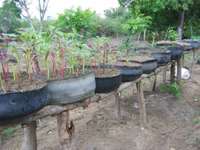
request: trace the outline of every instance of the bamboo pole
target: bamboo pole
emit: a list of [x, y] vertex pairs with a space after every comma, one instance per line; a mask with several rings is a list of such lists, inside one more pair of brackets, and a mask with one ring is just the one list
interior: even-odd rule
[[22, 126], [24, 129], [24, 136], [22, 144], [21, 150], [37, 150], [37, 140], [36, 131], [37, 125], [36, 121], [31, 121], [33, 122], [23, 124]]

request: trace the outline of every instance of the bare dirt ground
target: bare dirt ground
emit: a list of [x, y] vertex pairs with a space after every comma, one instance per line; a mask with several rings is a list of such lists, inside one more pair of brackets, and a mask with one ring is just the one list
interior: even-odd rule
[[[136, 99], [136, 95], [132, 93], [133, 89], [126, 90], [123, 92], [121, 101], [122, 107], [122, 120], [118, 121], [115, 117], [114, 99], [112, 96], [99, 103], [92, 104], [86, 109], [79, 108], [71, 112], [70, 114], [75, 124], [76, 130], [74, 138], [71, 147], [72, 150], [200, 150], [200, 76], [199, 78], [200, 70], [200, 66], [196, 65], [194, 69], [192, 79], [183, 82], [182, 91], [182, 97], [178, 99], [170, 94], [164, 93], [160, 93], [158, 88], [157, 92], [150, 92], [152, 86], [148, 80], [145, 83], [145, 96], [147, 109], [148, 121], [147, 128], [141, 130], [139, 123], [139, 116], [138, 103]], [[56, 118], [50, 117], [40, 121], [37, 133], [39, 150], [59, 150], [59, 146], [56, 128]], [[3, 150], [16, 150], [20, 149], [22, 134], [22, 129], [18, 128], [16, 132], [10, 137], [3, 140]]]

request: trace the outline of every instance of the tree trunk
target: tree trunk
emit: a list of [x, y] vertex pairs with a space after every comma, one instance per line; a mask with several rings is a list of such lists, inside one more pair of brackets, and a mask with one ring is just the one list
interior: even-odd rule
[[179, 22], [178, 31], [178, 40], [182, 40], [183, 38], [183, 31], [184, 25], [185, 15], [185, 11], [182, 11], [180, 14]]

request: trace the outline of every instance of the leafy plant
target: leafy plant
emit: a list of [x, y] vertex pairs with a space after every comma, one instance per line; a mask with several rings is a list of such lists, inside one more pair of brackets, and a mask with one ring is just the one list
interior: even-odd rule
[[166, 32], [166, 40], [173, 40], [171, 41], [177, 40], [178, 36], [177, 31], [176, 33], [176, 29], [175, 31], [172, 27], [169, 27]]

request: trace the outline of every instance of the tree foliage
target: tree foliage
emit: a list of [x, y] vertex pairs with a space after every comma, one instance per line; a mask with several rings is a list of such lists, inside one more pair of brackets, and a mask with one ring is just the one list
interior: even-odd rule
[[[198, 9], [200, 5], [200, 1], [192, 0], [134, 0], [128, 7], [131, 12], [137, 16], [138, 14], [142, 14], [145, 16], [150, 16], [152, 19], [151, 31], [160, 33], [164, 31], [166, 31], [170, 28], [174, 28], [177, 29], [177, 27], [181, 27], [186, 31], [184, 36], [188, 36], [189, 31], [191, 31], [191, 26], [195, 25], [193, 24], [195, 19], [197, 23], [200, 13], [200, 10]], [[185, 26], [183, 28], [181, 25], [181, 17], [180, 17], [183, 12], [184, 12], [184, 20], [182, 20]], [[119, 3], [122, 4], [129, 0], [119, 0]]]
[[96, 33], [96, 30], [98, 26], [97, 21], [98, 20], [95, 12], [92, 11], [88, 9], [87, 10], [83, 10], [79, 8], [75, 9], [66, 9], [64, 13], [59, 15], [58, 19], [56, 21], [56, 26], [61, 29], [61, 31], [69, 32], [73, 30], [73, 29], [75, 30], [79, 33], [85, 35]]
[[20, 28], [20, 24], [21, 12], [20, 8], [18, 8], [13, 0], [5, 0], [2, 7], [0, 7], [0, 32], [6, 32], [4, 33], [11, 32], [15, 32], [15, 31], [19, 26]]

